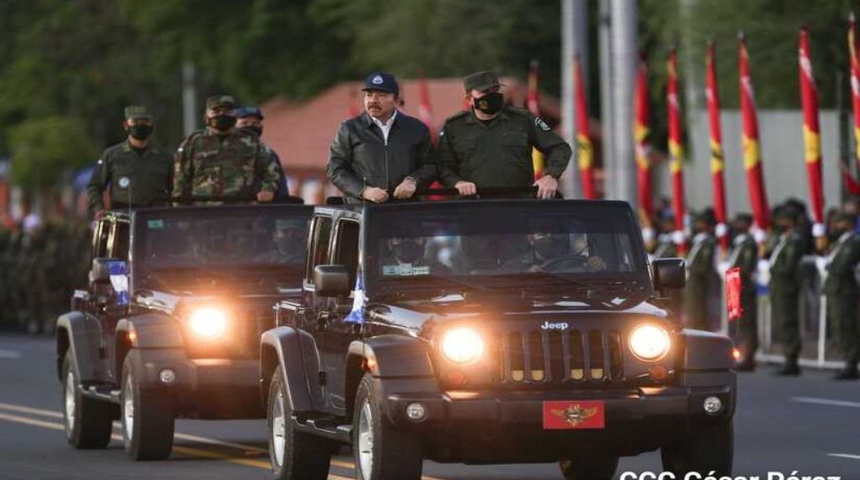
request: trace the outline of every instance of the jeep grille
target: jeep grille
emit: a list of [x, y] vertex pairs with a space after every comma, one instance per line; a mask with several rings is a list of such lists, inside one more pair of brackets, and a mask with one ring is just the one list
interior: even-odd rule
[[502, 335], [500, 343], [500, 380], [505, 383], [519, 384], [523, 383], [540, 384], [567, 382], [593, 382], [620, 381], [623, 376], [622, 346], [619, 333], [596, 330], [585, 331], [573, 330], [560, 331], [556, 330], [537, 330], [524, 332], [511, 332]]

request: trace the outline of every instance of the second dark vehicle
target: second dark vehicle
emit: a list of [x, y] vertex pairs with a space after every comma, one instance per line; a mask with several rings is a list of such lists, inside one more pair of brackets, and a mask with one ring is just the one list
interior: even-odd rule
[[277, 306], [277, 327], [263, 334], [260, 355], [262, 394], [268, 405], [269, 451], [276, 479], [326, 479], [332, 452], [345, 443], [352, 446], [358, 480], [419, 480], [424, 459], [475, 464], [558, 462], [565, 479], [611, 479], [621, 457], [659, 449], [667, 472], [730, 475], [733, 461], [733, 420], [737, 383], [730, 339], [722, 335], [682, 328], [666, 307], [667, 290], [684, 287], [684, 260], [666, 258], [649, 265], [634, 212], [625, 202], [592, 201], [477, 200], [349, 207], [317, 206], [313, 216], [301, 300], [284, 300]]

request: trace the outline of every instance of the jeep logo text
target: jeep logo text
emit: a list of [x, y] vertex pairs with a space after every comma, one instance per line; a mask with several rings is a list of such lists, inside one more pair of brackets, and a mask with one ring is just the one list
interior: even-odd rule
[[569, 325], [568, 323], [553, 323], [546, 321], [541, 325], [541, 329], [546, 330], [564, 330], [568, 329]]

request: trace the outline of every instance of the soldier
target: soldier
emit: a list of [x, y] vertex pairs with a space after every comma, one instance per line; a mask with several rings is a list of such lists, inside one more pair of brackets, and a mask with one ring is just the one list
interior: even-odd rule
[[703, 330], [712, 330], [712, 317], [710, 313], [709, 302], [711, 293], [717, 274], [714, 268], [714, 261], [717, 244], [714, 232], [716, 221], [712, 210], [707, 209], [695, 217], [693, 225], [694, 236], [692, 246], [686, 260], [688, 275], [684, 298], [686, 322], [692, 328]]
[[[265, 118], [261, 110], [256, 107], [242, 107], [237, 110], [237, 119], [236, 128], [242, 130], [254, 133], [261, 139], [263, 131], [263, 126], [262, 122]], [[274, 201], [285, 201], [289, 196], [289, 192], [286, 178], [281, 161], [277, 153], [267, 145], [261, 141], [261, 146], [271, 158], [279, 177], [278, 188], [275, 193]]]
[[302, 220], [276, 220], [275, 224], [274, 239], [274, 249], [256, 259], [261, 262], [272, 263], [304, 263], [306, 251], [302, 246], [307, 235], [307, 222]]
[[124, 111], [123, 127], [128, 134], [126, 140], [105, 150], [98, 162], [87, 187], [89, 213], [104, 209], [103, 191], [110, 186], [111, 209], [148, 206], [157, 200], [168, 198], [170, 187], [170, 177], [172, 173], [172, 161], [169, 155], [157, 146], [151, 144], [150, 139], [154, 126], [153, 119], [142, 106], [127, 106]]
[[770, 294], [773, 322], [781, 329], [784, 346], [785, 364], [776, 374], [784, 376], [796, 376], [800, 374], [798, 359], [801, 349], [798, 300], [800, 283], [798, 275], [798, 270], [804, 247], [802, 238], [797, 231], [797, 212], [789, 207], [782, 207], [775, 212], [775, 231], [779, 234], [777, 243], [770, 256]]
[[740, 318], [735, 321], [736, 328], [735, 335], [736, 342], [740, 347], [742, 357], [736, 369], [740, 371], [751, 371], [755, 369], [755, 353], [758, 347], [757, 316], [757, 288], [754, 277], [758, 262], [758, 246], [749, 231], [753, 223], [753, 217], [746, 213], [738, 213], [732, 223], [732, 229], [736, 234], [732, 243], [732, 247], [728, 262], [728, 268], [740, 268], [741, 286], [741, 293], [740, 297], [742, 313]]
[[[486, 187], [517, 187], [538, 186], [537, 198], [554, 198], [558, 187], [558, 179], [564, 171], [571, 156], [571, 148], [564, 140], [554, 133], [542, 119], [533, 116], [527, 111], [505, 105], [500, 82], [492, 72], [478, 72], [464, 78], [465, 95], [472, 109], [452, 116], [446, 122], [440, 135], [438, 164], [440, 180], [445, 186], [457, 188], [461, 195], [473, 195]], [[536, 181], [532, 160], [532, 148], [536, 148], [546, 156], [545, 175]]]
[[827, 274], [823, 287], [823, 292], [826, 296], [829, 321], [835, 328], [845, 362], [843, 370], [835, 375], [834, 380], [855, 380], [859, 378], [858, 367], [860, 360], [860, 327], [858, 323], [857, 308], [858, 285], [854, 275], [855, 268], [860, 260], [860, 238], [855, 231], [857, 217], [843, 211], [835, 216], [835, 230], [839, 237], [828, 256]]
[[[172, 193], [174, 198], [189, 197], [251, 197], [256, 193], [256, 201], [271, 202], [278, 185], [278, 174], [269, 156], [263, 148], [255, 134], [234, 129], [236, 122], [235, 109], [236, 103], [231, 95], [218, 95], [207, 98], [205, 116], [207, 127], [204, 131], [196, 132], [184, 139], [174, 157], [174, 180]], [[259, 191], [255, 189], [255, 182], [260, 182]]]
[[436, 178], [436, 169], [432, 162], [433, 148], [429, 130], [420, 120], [406, 115], [397, 110], [400, 96], [399, 84], [393, 75], [383, 72], [374, 72], [367, 77], [363, 88], [365, 112], [342, 123], [331, 146], [327, 171], [328, 178], [345, 196], [346, 203], [360, 203], [364, 201], [379, 203], [388, 201], [392, 197], [399, 199], [407, 199], [413, 196], [417, 188], [429, 186]]

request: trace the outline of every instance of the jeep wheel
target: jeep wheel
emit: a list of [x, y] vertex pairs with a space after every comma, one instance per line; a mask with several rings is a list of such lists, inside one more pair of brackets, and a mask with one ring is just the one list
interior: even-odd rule
[[79, 389], [79, 381], [74, 358], [71, 352], [67, 352], [62, 366], [63, 390], [63, 410], [65, 433], [69, 445], [77, 449], [98, 449], [106, 447], [110, 441], [112, 432], [112, 421], [114, 417], [113, 404], [83, 397]]
[[174, 434], [174, 416], [171, 402], [163, 396], [159, 396], [159, 392], [145, 390], [141, 388], [141, 379], [143, 368], [138, 351], [130, 351], [123, 364], [121, 389], [121, 419], [124, 447], [129, 456], [135, 460], [159, 460], [167, 458], [171, 453]]
[[292, 420], [292, 412], [287, 396], [283, 370], [279, 365], [272, 377], [269, 390], [267, 406], [269, 454], [274, 478], [281, 480], [325, 480], [328, 476], [332, 447], [328, 441], [323, 438], [295, 430]]
[[357, 480], [389, 480], [395, 478], [399, 480], [417, 480], [421, 478], [423, 460], [419, 439], [413, 434], [395, 429], [382, 410], [379, 399], [373, 387], [373, 380], [371, 374], [365, 374], [360, 383], [357, 393], [354, 412], [353, 437], [353, 449], [355, 460]]
[[733, 464], [733, 425], [731, 420], [725, 423], [713, 426], [697, 428], [674, 443], [661, 448], [662, 463], [664, 470], [674, 473], [678, 478], [690, 472], [709, 472], [713, 471], [716, 476], [725, 475], [731, 475]]
[[612, 480], [617, 469], [619, 458], [616, 456], [599, 456], [586, 459], [568, 460], [559, 461], [559, 465], [565, 480]]

